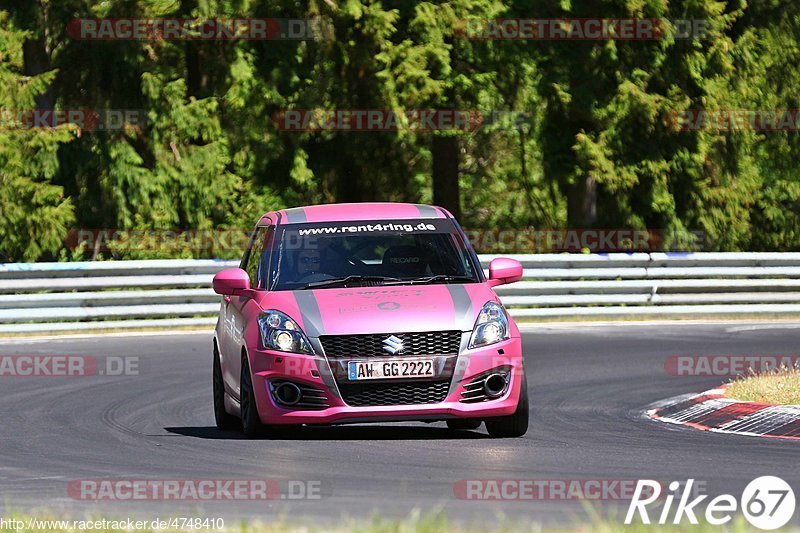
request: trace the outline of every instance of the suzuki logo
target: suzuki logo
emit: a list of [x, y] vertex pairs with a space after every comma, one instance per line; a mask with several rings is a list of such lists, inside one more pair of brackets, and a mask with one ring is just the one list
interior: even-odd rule
[[387, 352], [393, 355], [400, 353], [404, 348], [403, 341], [399, 338], [393, 335], [383, 340], [383, 349]]

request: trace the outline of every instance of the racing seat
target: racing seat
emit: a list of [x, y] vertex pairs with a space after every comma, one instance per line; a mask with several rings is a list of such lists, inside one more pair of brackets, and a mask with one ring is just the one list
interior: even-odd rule
[[398, 277], [421, 277], [427, 274], [429, 263], [426, 251], [419, 247], [411, 245], [403, 245], [389, 248], [384, 253], [382, 260], [382, 264], [387, 275]]

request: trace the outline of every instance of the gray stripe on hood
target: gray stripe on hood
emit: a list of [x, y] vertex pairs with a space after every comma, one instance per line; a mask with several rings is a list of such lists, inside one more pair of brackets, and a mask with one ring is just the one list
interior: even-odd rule
[[456, 327], [462, 331], [472, 330], [474, 324], [473, 309], [472, 301], [466, 289], [463, 285], [451, 284], [446, 285], [454, 304], [454, 320]]
[[316, 359], [320, 376], [323, 382], [328, 388], [334, 397], [341, 398], [341, 394], [335, 379], [327, 356], [324, 352], [324, 348], [319, 338], [310, 338], [309, 340], [316, 354], [317, 354]]
[[[462, 331], [462, 335], [460, 352], [466, 349], [474, 326], [475, 318], [473, 315], [473, 310], [472, 300], [464, 285], [446, 285], [453, 301], [454, 307], [454, 318], [456, 327]], [[469, 355], [461, 353], [456, 360], [454, 371], [450, 387], [448, 391], [448, 396], [454, 393], [459, 386], [464, 376], [467, 367], [469, 363]]]
[[324, 353], [324, 348], [319, 338], [324, 332], [322, 318], [318, 303], [312, 290], [297, 290], [293, 291], [302, 319], [306, 334], [317, 356], [318, 367], [321, 379], [336, 398], [342, 398], [340, 393], [327, 357]]
[[[447, 394], [448, 397], [457, 390], [461, 383], [465, 374], [466, 369], [469, 363], [470, 356], [466, 354], [461, 354], [457, 357], [456, 361], [450, 387]], [[462, 333], [462, 344], [464, 344], [463, 339], [466, 338], [466, 343], [468, 344], [471, 333]]]
[[306, 335], [310, 337], [319, 337], [324, 331], [321, 314], [317, 300], [312, 291], [297, 290], [293, 292], [301, 314]]
[[291, 209], [286, 209], [287, 223], [302, 223], [307, 222], [307, 217], [304, 208], [289, 208]]

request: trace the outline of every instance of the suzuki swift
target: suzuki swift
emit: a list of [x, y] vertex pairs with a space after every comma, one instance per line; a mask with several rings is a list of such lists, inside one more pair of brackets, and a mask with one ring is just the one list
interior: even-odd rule
[[490, 436], [519, 438], [528, 428], [528, 399], [520, 333], [492, 288], [522, 279], [522, 265], [514, 259], [496, 258], [490, 262], [488, 279], [462, 230], [449, 212], [439, 207], [411, 204], [367, 203], [318, 205], [266, 213], [257, 224], [239, 267], [223, 270], [213, 278], [214, 291], [223, 296], [213, 344], [213, 388], [216, 425], [222, 429], [241, 428], [247, 436], [261, 435], [278, 426], [389, 421], [445, 421], [451, 429], [477, 429], [483, 421]]

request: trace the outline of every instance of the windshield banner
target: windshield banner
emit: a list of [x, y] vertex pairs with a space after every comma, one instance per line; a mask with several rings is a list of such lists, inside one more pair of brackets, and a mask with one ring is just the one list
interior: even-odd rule
[[309, 237], [331, 235], [368, 234], [438, 233], [449, 233], [453, 231], [453, 225], [451, 221], [446, 219], [435, 219], [414, 220], [385, 221], [354, 221], [337, 223], [286, 225], [286, 236]]

